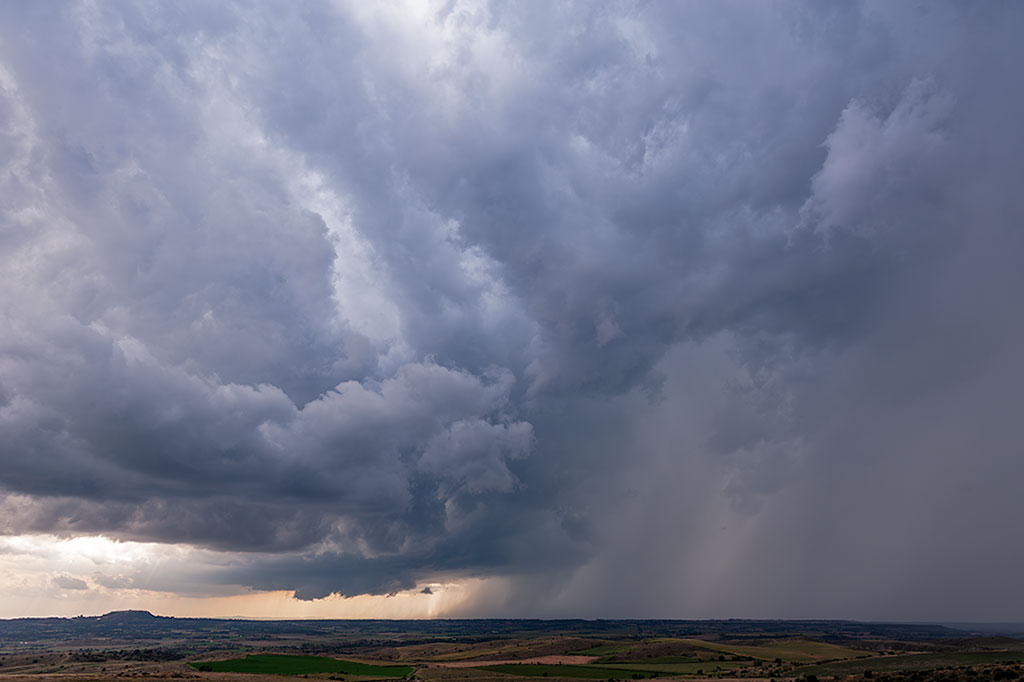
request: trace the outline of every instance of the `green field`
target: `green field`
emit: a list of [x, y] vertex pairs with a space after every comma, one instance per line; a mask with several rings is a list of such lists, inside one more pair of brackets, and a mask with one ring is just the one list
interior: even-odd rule
[[337, 673], [362, 676], [399, 678], [406, 676], [414, 670], [410, 666], [383, 666], [366, 664], [320, 656], [268, 654], [255, 654], [241, 658], [218, 661], [200, 661], [188, 663], [193, 669], [217, 672], [230, 672], [287, 675], [293, 675], [323, 673]]
[[963, 667], [975, 665], [998, 664], [1007, 661], [1024, 662], [1024, 651], [1010, 651], [960, 652], [911, 654], [905, 655], [877, 657], [866, 660], [844, 661], [798, 668], [795, 672], [798, 675], [811, 674], [827, 676], [857, 674], [867, 670], [874, 672], [925, 670], [947, 667]]
[[565, 677], [589, 679], [599, 679], [620, 678], [634, 674], [642, 674], [646, 677], [650, 677], [654, 671], [643, 671], [636, 668], [626, 669], [606, 667], [600, 667], [593, 665], [553, 665], [531, 664], [501, 664], [497, 665], [485, 666], [475, 669], [520, 676], [543, 677]]
[[730, 645], [696, 639], [686, 639], [685, 641], [693, 645], [727, 654], [746, 656], [770, 661], [778, 658], [785, 662], [800, 663], [811, 663], [816, 661], [834, 659], [850, 659], [870, 656], [865, 652], [822, 642], [798, 639], [788, 640], [778, 640], [759, 645]]

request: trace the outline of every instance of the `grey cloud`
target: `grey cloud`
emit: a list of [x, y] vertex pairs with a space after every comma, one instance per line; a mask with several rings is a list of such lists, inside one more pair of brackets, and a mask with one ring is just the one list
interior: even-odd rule
[[134, 582], [130, 576], [120, 575], [106, 575], [101, 573], [97, 573], [93, 577], [94, 582], [109, 589], [118, 589], [131, 588]]
[[[485, 595], [477, 607], [563, 615], [708, 615], [926, 617], [928, 594], [948, 594], [956, 571], [983, 575], [959, 556], [987, 550], [1007, 566], [1021, 559], [995, 530], [970, 534], [967, 525], [1020, 517], [1011, 482], [1021, 473], [1012, 405], [1024, 368], [1015, 351], [1021, 339], [1020, 139], [1024, 99], [1015, 91], [1022, 9], [1011, 3], [567, 4], [528, 3], [452, 7], [424, 16], [354, 5], [168, 7], [123, 3], [4, 7], [0, 51], [2, 314], [0, 338], [0, 483], [11, 496], [3, 532], [99, 533], [245, 552], [230, 568], [211, 567], [212, 580], [316, 596], [392, 592], [445, 576], [510, 576], [506, 594]], [[980, 589], [949, 607], [959, 618], [1011, 616]], [[866, 570], [868, 554], [898, 557], [890, 572]], [[996, 567], [985, 580], [1005, 587], [1010, 576]], [[894, 585], [916, 584], [905, 598], [886, 590]], [[940, 523], [971, 539], [944, 539]], [[935, 561], [949, 567], [916, 580]]]
[[78, 578], [65, 574], [53, 576], [53, 585], [61, 589], [76, 590], [85, 590], [89, 589], [86, 582]]
[[[15, 402], [4, 416], [6, 442], [36, 456], [4, 459], [3, 479], [15, 490], [53, 496], [105, 500], [99, 505], [60, 504], [64, 524], [100, 530], [110, 522], [139, 538], [176, 537], [180, 540], [239, 547], [290, 547], [311, 543], [347, 513], [403, 516], [410, 504], [410, 490], [421, 459], [426, 469], [439, 457], [461, 462], [462, 473], [440, 472], [475, 492], [497, 487], [507, 489], [510, 477], [503, 460], [522, 455], [530, 437], [528, 425], [501, 417], [512, 382], [507, 372], [480, 378], [429, 363], [405, 365], [391, 378], [369, 388], [355, 382], [344, 383], [299, 410], [276, 388], [215, 384], [154, 363], [148, 358], [132, 358], [130, 343], [111, 353], [109, 365], [97, 362], [73, 384], [54, 385], [55, 394], [48, 396], [37, 373], [21, 379], [22, 386], [35, 379], [35, 400], [47, 398], [50, 429], [41, 433], [28, 428], [37, 408], [26, 400]], [[468, 457], [468, 446], [492, 450], [485, 463]], [[131, 405], [117, 396], [131, 390]]]
[[507, 492], [515, 486], [516, 480], [507, 467], [505, 460], [521, 458], [528, 454], [532, 431], [530, 425], [522, 422], [511, 425], [495, 425], [479, 420], [469, 422], [461, 421], [452, 424], [445, 433], [432, 439], [418, 463], [419, 470], [450, 478], [455, 486], [464, 487], [471, 493], [478, 493], [490, 490]]

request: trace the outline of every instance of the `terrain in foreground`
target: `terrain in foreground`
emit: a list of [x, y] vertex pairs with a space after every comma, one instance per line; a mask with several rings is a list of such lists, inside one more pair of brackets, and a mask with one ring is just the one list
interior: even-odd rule
[[96, 617], [0, 620], [0, 682], [91, 682], [140, 677], [218, 682], [265, 682], [290, 677], [356, 682], [379, 680], [416, 679], [430, 682], [533, 679], [578, 680], [678, 679], [683, 680], [835, 680], [845, 682], [1000, 682], [1024, 679], [1024, 627], [860, 623], [849, 621], [459, 620], [413, 621], [346, 620], [342, 621], [262, 621], [164, 618], [133, 610]]

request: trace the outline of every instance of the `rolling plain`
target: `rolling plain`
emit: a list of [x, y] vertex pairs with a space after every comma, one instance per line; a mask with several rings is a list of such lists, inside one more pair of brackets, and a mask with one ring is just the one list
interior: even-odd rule
[[133, 610], [94, 617], [2, 620], [0, 624], [0, 682], [97, 682], [130, 678], [183, 679], [213, 682], [279, 682], [284, 677], [359, 682], [414, 679], [435, 682], [486, 680], [631, 680], [638, 679], [727, 680], [881, 682], [999, 682], [1024, 678], [1024, 627], [861, 623], [849, 621], [457, 620], [386, 621], [382, 620], [307, 621], [267, 621], [165, 618]]

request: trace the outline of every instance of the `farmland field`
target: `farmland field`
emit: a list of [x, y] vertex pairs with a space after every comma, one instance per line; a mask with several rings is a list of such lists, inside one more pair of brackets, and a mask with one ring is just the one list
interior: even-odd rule
[[1008, 651], [959, 652], [929, 653], [877, 657], [865, 660], [851, 661], [844, 661], [798, 668], [797, 675], [812, 674], [829, 676], [861, 673], [865, 670], [880, 672], [923, 670], [950, 667], [963, 667], [977, 665], [997, 664], [1013, 661], [1017, 663], [1024, 661], [1024, 652], [1018, 650]]
[[811, 663], [817, 661], [835, 659], [850, 659], [868, 656], [865, 652], [823, 642], [796, 639], [792, 640], [779, 640], [767, 642], [762, 645], [735, 645], [709, 642], [697, 639], [687, 639], [686, 641], [694, 645], [711, 650], [734, 655], [748, 656], [764, 660], [779, 658], [783, 661], [795, 663]]
[[741, 662], [708, 662], [673, 663], [630, 663], [600, 664], [605, 668], [628, 672], [657, 673], [665, 675], [696, 674], [712, 674], [716, 672], [716, 668], [726, 671], [739, 670], [749, 665]]
[[567, 677], [587, 679], [606, 679], [623, 675], [623, 673], [641, 673], [647, 677], [651, 676], [653, 671], [643, 671], [636, 668], [627, 670], [620, 668], [606, 668], [593, 665], [552, 665], [530, 664], [503, 664], [480, 667], [475, 669], [520, 676], [537, 677]]
[[592, 647], [585, 649], [572, 652], [572, 653], [582, 655], [603, 656], [609, 654], [627, 651], [635, 646], [635, 644], [606, 644]]
[[477, 648], [461, 651], [456, 651], [438, 654], [431, 656], [429, 660], [442, 661], [447, 661], [470, 660], [474, 658], [485, 657], [494, 657], [509, 653], [511, 650], [509, 647], [502, 645], [490, 648]]
[[373, 665], [318, 656], [269, 654], [256, 654], [241, 658], [218, 661], [205, 661], [193, 662], [189, 664], [193, 669], [203, 671], [293, 675], [323, 673], [337, 673], [362, 676], [391, 677], [403, 677], [414, 670], [410, 666], [391, 666]]

